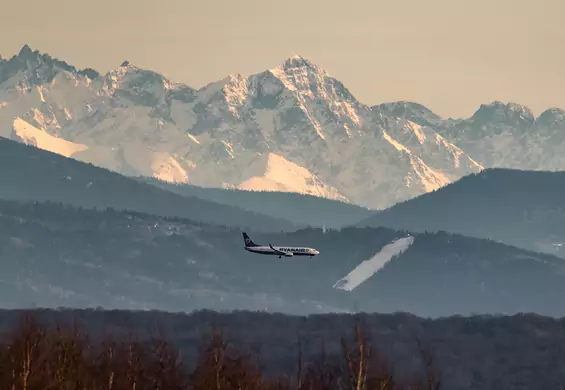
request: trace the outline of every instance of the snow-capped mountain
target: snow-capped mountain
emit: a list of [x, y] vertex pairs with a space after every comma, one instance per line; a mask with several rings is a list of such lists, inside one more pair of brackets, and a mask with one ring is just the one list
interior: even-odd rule
[[516, 103], [506, 103], [499, 101], [495, 101], [488, 104], [483, 104], [470, 118], [455, 120], [443, 120], [424, 107], [414, 103], [391, 103], [388, 108], [401, 118], [413, 121], [421, 125], [430, 125], [440, 134], [463, 149], [471, 157], [486, 167], [497, 167], [530, 170], [565, 170], [565, 110], [557, 108], [547, 109], [536, 118], [532, 111], [527, 107]]
[[[345, 86], [318, 66], [299, 56], [293, 56], [272, 69], [250, 76], [232, 75], [197, 90], [183, 84], [172, 82], [156, 72], [141, 69], [126, 61], [118, 68], [102, 76], [91, 69], [81, 70], [24, 46], [18, 55], [0, 62], [0, 135], [129, 175], [153, 176], [168, 181], [186, 182], [207, 187], [223, 187], [300, 192], [335, 199], [345, 200], [372, 208], [382, 208], [440, 187], [468, 174], [493, 164], [484, 151], [502, 154], [501, 138], [523, 131], [521, 126], [536, 126], [528, 115], [521, 121], [511, 116], [481, 114], [464, 121], [444, 120], [421, 105], [400, 102], [370, 107], [358, 101]], [[498, 126], [506, 121], [510, 127], [485, 147], [484, 137], [476, 141], [464, 134], [484, 126]], [[549, 123], [560, 127], [559, 112], [539, 118], [546, 130]]]

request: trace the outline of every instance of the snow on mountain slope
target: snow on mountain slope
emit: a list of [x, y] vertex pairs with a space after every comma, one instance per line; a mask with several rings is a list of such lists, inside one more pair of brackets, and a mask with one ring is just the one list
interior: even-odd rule
[[[376, 118], [370, 108], [358, 102], [344, 86], [325, 71], [302, 57], [294, 56], [273, 69], [247, 77], [240, 75], [231, 76], [219, 82], [210, 84], [197, 92], [194, 105], [199, 117], [187, 132], [198, 138], [202, 149], [191, 154], [194, 160], [207, 161], [206, 155], [213, 156], [215, 162], [220, 161], [214, 175], [196, 173], [201, 170], [206, 171], [205, 164], [197, 164], [193, 173], [194, 183], [206, 186], [220, 184], [196, 180], [197, 176], [204, 177], [222, 176], [228, 182], [251, 163], [258, 154], [274, 153], [302, 167], [317, 177], [326, 185], [334, 188], [350, 201], [372, 207], [382, 207], [451, 182], [447, 177], [457, 178], [466, 173], [480, 171], [480, 166], [460, 155], [461, 151], [454, 146], [452, 160], [461, 159], [465, 164], [452, 164], [445, 174], [442, 163], [436, 162], [434, 167], [428, 164], [424, 148], [406, 155], [388, 141], [394, 136], [386, 135], [387, 123], [381, 118]], [[266, 182], [253, 181], [259, 188], [264, 189]], [[234, 170], [221, 172], [218, 176], [218, 171], [231, 166]], [[436, 142], [433, 136], [427, 143]]]
[[268, 153], [257, 158], [243, 173], [244, 180], [236, 187], [239, 189], [261, 191], [265, 191], [274, 190], [284, 192], [292, 192], [323, 197], [336, 200], [349, 201], [336, 189], [326, 185], [317, 177], [311, 174], [308, 170], [289, 161], [283, 157], [273, 153]]
[[41, 129], [36, 128], [20, 118], [15, 118], [13, 125], [13, 131], [11, 139], [22, 142], [29, 145], [32, 145], [38, 148], [62, 155], [66, 157], [72, 157], [76, 154], [89, 148], [86, 145], [76, 144], [54, 136]]
[[536, 118], [532, 111], [528, 107], [510, 102], [493, 101], [487, 104], [482, 104], [479, 108], [470, 118], [455, 120], [439, 120], [431, 118], [428, 112], [420, 110], [408, 109], [401, 110], [397, 107], [395, 112], [403, 119], [413, 121], [422, 125], [432, 123], [434, 130], [440, 134], [446, 139], [456, 144], [475, 160], [485, 167], [498, 167], [531, 170], [565, 170], [565, 111], [558, 108], [550, 108]]
[[148, 151], [146, 146], [139, 142], [127, 144], [123, 147], [123, 156], [125, 161], [137, 172], [144, 173], [145, 176], [152, 176], [163, 181], [187, 183], [188, 179], [188, 174], [175, 157], [165, 152]]
[[41, 129], [35, 127], [20, 118], [15, 118], [13, 125], [13, 131], [9, 138], [30, 145], [67, 157], [71, 157], [100, 166], [117, 170], [124, 170], [126, 165], [132, 170], [131, 174], [140, 173], [166, 181], [173, 182], [186, 182], [188, 178], [187, 173], [173, 157], [165, 153], [148, 151], [144, 146], [138, 143], [130, 143], [124, 146], [118, 153], [110, 148], [95, 147], [93, 152], [87, 145], [70, 142], [52, 135]]
[[[445, 185], [449, 184], [450, 181], [448, 177], [440, 172], [437, 172], [430, 168], [419, 158], [414, 155], [409, 149], [395, 140], [385, 131], [383, 131], [383, 138], [387, 141], [399, 151], [408, 155], [409, 159], [417, 180], [422, 184], [427, 192], [435, 190]], [[414, 175], [410, 174], [405, 177], [407, 187], [411, 185], [414, 179]]]
[[[0, 64], [0, 135], [6, 136], [16, 116], [54, 136], [89, 148], [74, 157], [129, 175], [153, 176], [172, 181], [183, 181], [202, 186], [233, 187], [243, 186], [247, 189], [300, 191], [321, 196], [343, 199], [372, 208], [382, 208], [439, 187], [464, 175], [481, 170], [482, 166], [471, 159], [459, 148], [428, 127], [398, 117], [385, 109], [377, 110], [361, 103], [339, 82], [318, 66], [299, 56], [293, 56], [272, 69], [250, 76], [232, 75], [197, 90], [169, 80], [155, 72], [141, 69], [127, 62], [104, 76], [91, 71], [79, 71], [69, 65], [25, 47], [18, 55]], [[254, 178], [245, 174], [251, 164], [261, 159], [268, 155], [268, 172], [286, 171], [291, 161], [297, 174], [293, 177], [265, 172]]]

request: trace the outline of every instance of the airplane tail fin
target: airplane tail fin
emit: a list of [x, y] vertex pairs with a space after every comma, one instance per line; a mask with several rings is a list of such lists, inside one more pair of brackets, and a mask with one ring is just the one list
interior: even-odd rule
[[258, 246], [258, 245], [254, 243], [248, 235], [244, 232], [242, 234], [244, 239], [245, 245], [245, 247], [253, 247]]

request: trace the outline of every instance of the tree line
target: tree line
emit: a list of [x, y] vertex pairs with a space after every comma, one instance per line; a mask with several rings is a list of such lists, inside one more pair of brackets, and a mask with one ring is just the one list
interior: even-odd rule
[[314, 361], [305, 361], [300, 341], [297, 342], [295, 372], [273, 376], [264, 375], [257, 356], [229, 341], [221, 329], [211, 328], [202, 337], [198, 355], [190, 370], [178, 349], [159, 331], [154, 332], [149, 339], [141, 341], [132, 330], [126, 337], [116, 338], [110, 335], [100, 338], [92, 338], [75, 322], [64, 326], [57, 322], [53, 327], [44, 325], [30, 312], [24, 312], [9, 332], [4, 335], [0, 344], [0, 388], [16, 390], [52, 389], [57, 390], [85, 389], [130, 390], [161, 389], [174, 390], [195, 389], [301, 390], [350, 389], [439, 390], [442, 384], [440, 375], [429, 349], [419, 345], [420, 355], [424, 370], [423, 375], [405, 384], [399, 384], [385, 357], [380, 355], [359, 322], [352, 330], [353, 343], [344, 335], [341, 339], [341, 353], [338, 359], [327, 358], [322, 351]]

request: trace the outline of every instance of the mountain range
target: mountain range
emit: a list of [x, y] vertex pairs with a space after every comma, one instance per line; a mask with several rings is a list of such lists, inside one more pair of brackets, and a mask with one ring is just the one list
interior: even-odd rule
[[[0, 201], [1, 307], [60, 306], [175, 310], [210, 309], [262, 309], [292, 313], [367, 311], [406, 311], [425, 316], [482, 313], [514, 313], [526, 311], [562, 316], [561, 296], [565, 263], [558, 248], [565, 238], [560, 218], [562, 173], [487, 168], [491, 165], [513, 164], [512, 153], [526, 153], [517, 146], [504, 156], [497, 141], [527, 145], [529, 138], [560, 148], [556, 133], [562, 124], [559, 110], [549, 110], [534, 119], [523, 106], [496, 102], [481, 107], [471, 119], [444, 120], [418, 104], [399, 102], [370, 107], [358, 102], [341, 83], [303, 57], [292, 57], [275, 68], [253, 76], [233, 76], [196, 90], [127, 63], [105, 75], [76, 68], [25, 46], [18, 55], [0, 62], [0, 178]], [[248, 231], [256, 242], [316, 247], [322, 254], [309, 261], [283, 260], [251, 255], [242, 249], [241, 230]], [[523, 156], [521, 165], [559, 165], [558, 152], [534, 159]]]
[[560, 137], [565, 125], [565, 111], [555, 108], [549, 109], [536, 118], [528, 108], [512, 103], [494, 102], [482, 105], [472, 117], [464, 119], [444, 119], [417, 103], [396, 102], [370, 106], [359, 102], [345, 86], [317, 65], [300, 56], [293, 56], [271, 69], [249, 76], [235, 74], [197, 89], [171, 81], [154, 71], [141, 69], [126, 61], [118, 68], [103, 75], [91, 69], [82, 70], [25, 46], [12, 58], [0, 61], [0, 136], [26, 143], [127, 175], [151, 177], [169, 182], [189, 183], [196, 186], [294, 192], [345, 201], [373, 209], [380, 209], [442, 187], [462, 177], [489, 167], [508, 167], [524, 169], [563, 169], [565, 146]]
[[[360, 318], [379, 334], [378, 348], [408, 362], [411, 370], [427, 369], [414, 363], [415, 351], [406, 347], [419, 334], [439, 347], [443, 384], [453, 389], [490, 388], [549, 388], [563, 382], [559, 363], [563, 348], [565, 276], [565, 171], [565, 126], [565, 111], [552, 107], [537, 117], [524, 105], [496, 101], [482, 105], [469, 119], [442, 118], [417, 102], [394, 102], [371, 106], [361, 103], [337, 80], [304, 57], [293, 56], [271, 69], [248, 76], [237, 74], [196, 89], [126, 62], [106, 75], [89, 68], [83, 70], [25, 46], [12, 58], [0, 61], [0, 309], [56, 308], [54, 316], [69, 316], [62, 307], [88, 309], [79, 315], [92, 328], [150, 327], [151, 321], [166, 318], [182, 350], [192, 353], [202, 324], [227, 324], [239, 338], [267, 342], [271, 367], [294, 366], [296, 355], [289, 352], [297, 331], [306, 342], [305, 356], [318, 353], [312, 347], [320, 341], [326, 358], [343, 352], [338, 342], [326, 344], [326, 339]], [[314, 247], [321, 253], [312, 258], [261, 256], [244, 251], [242, 232], [247, 232], [257, 244]], [[229, 315], [195, 312], [190, 318], [179, 313], [200, 309], [236, 312]], [[103, 312], [99, 309], [141, 310], [146, 313]], [[0, 314], [0, 331], [5, 328], [9, 314]], [[371, 316], [359, 312], [398, 313]], [[245, 314], [241, 310], [272, 312]], [[538, 315], [562, 317], [553, 321]], [[437, 320], [414, 317], [448, 317]]]
[[[203, 308], [263, 310], [305, 314], [319, 312], [378, 311], [384, 312], [405, 311], [424, 316], [481, 313], [514, 313], [526, 311], [563, 316], [559, 292], [563, 285], [564, 259], [548, 254], [534, 253], [563, 242], [563, 225], [558, 212], [562, 207], [561, 173], [487, 169], [378, 213], [334, 200], [299, 194], [199, 188], [184, 184], [172, 184], [149, 178], [129, 178], [117, 173], [12, 140], [0, 139], [0, 242], [2, 307], [63, 306], [183, 311]], [[309, 261], [282, 260], [249, 254], [242, 249], [241, 229], [249, 229], [255, 242], [312, 246], [321, 251], [321, 255]], [[327, 224], [338, 229], [302, 228]], [[357, 218], [363, 219], [352, 227], [344, 226]]]
[[[527, 228], [544, 227], [531, 241], [559, 231], [559, 221], [551, 225], [551, 213], [537, 215], [538, 224], [521, 226], [518, 216], [522, 206], [559, 207], [559, 192], [551, 191], [551, 182], [560, 179], [541, 172], [494, 171], [488, 170], [464, 178], [437, 191], [406, 201], [406, 205], [437, 198], [435, 202], [424, 204], [395, 217], [396, 208], [402, 210], [403, 203], [385, 211], [373, 212], [345, 203], [306, 195], [197, 188], [184, 184], [175, 185], [149, 178], [129, 178], [102, 168], [10, 140], [0, 139], [0, 258], [0, 306], [10, 308], [33, 307], [92, 307], [186, 311], [204, 308], [220, 310], [249, 309], [301, 314], [324, 312], [374, 311], [386, 312], [404, 311], [424, 316], [444, 316], [453, 314], [534, 312], [557, 316], [563, 315], [560, 292], [564, 283], [564, 259], [517, 248], [527, 242]], [[241, 229], [248, 229], [256, 243], [313, 246], [322, 254], [308, 261], [284, 260], [248, 254], [242, 247]], [[493, 237], [502, 242], [516, 234], [516, 246], [439, 231], [457, 231], [458, 225], [441, 224], [442, 209], [469, 227], [462, 233], [485, 237], [508, 225], [509, 235]], [[326, 221], [340, 229], [300, 228], [302, 223], [315, 226]], [[365, 225], [382, 226], [390, 213], [397, 226], [364, 228]], [[355, 227], [342, 226], [358, 217], [364, 220]], [[456, 214], [458, 204], [468, 205]], [[493, 201], [493, 209], [483, 207]], [[440, 224], [432, 218], [437, 212]], [[502, 226], [491, 223], [498, 218]], [[323, 217], [335, 210], [335, 216]]]

